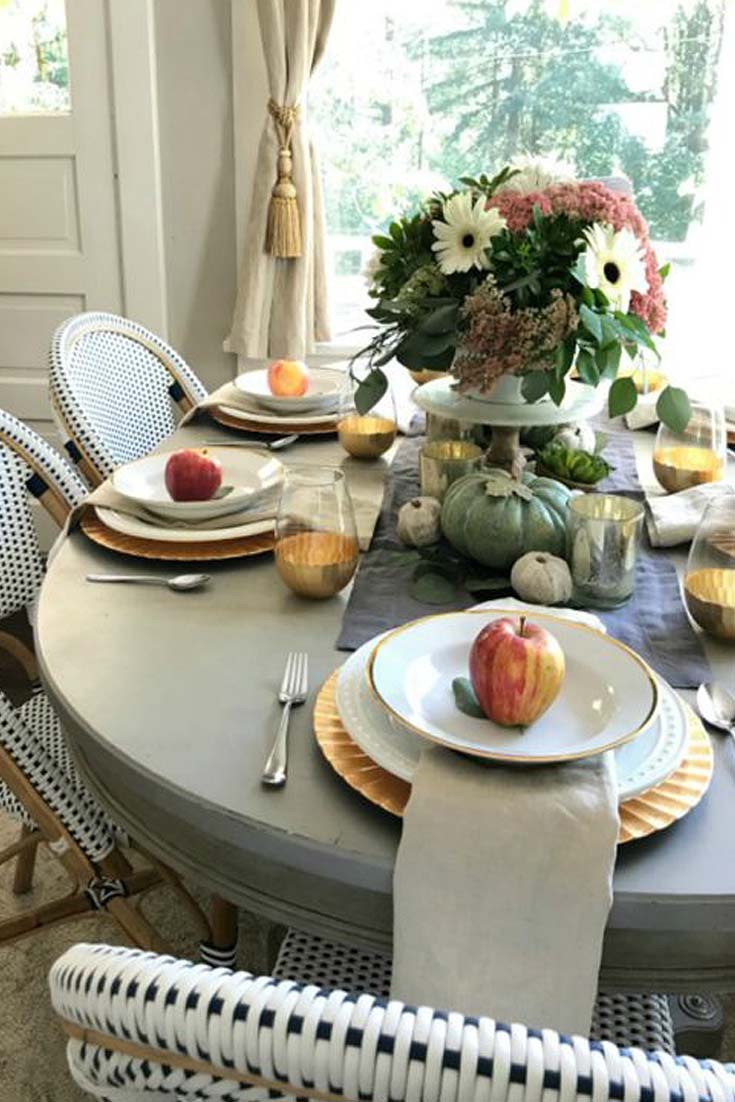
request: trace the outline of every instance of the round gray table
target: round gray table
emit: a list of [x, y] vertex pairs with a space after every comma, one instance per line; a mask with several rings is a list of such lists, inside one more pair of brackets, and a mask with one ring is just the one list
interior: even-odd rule
[[[312, 737], [311, 714], [315, 690], [344, 658], [334, 648], [346, 597], [313, 604], [290, 594], [279, 580], [270, 556], [213, 565], [211, 588], [183, 596], [157, 589], [85, 584], [85, 573], [121, 568], [148, 573], [152, 565], [105, 552], [76, 531], [64, 542], [51, 562], [41, 593], [36, 628], [38, 653], [45, 687], [59, 713], [78, 762], [89, 783], [116, 818], [159, 857], [219, 895], [271, 919], [371, 947], [390, 946], [392, 873], [400, 823], [356, 795], [329, 769]], [[606, 931], [601, 986], [611, 990], [722, 991], [735, 988], [735, 745], [715, 734], [715, 773], [711, 788], [699, 806], [671, 829], [620, 850], [616, 869], [614, 902]], [[292, 713], [289, 784], [281, 791], [261, 788], [260, 775], [279, 715], [276, 694], [287, 649], [307, 649], [310, 660], [310, 700]], [[707, 643], [714, 671], [735, 690], [735, 650]], [[334, 462], [336, 444], [310, 442], [287, 456]], [[194, 425], [178, 432], [176, 444], [213, 436], [213, 429]], [[362, 478], [382, 480], [384, 471], [363, 469]], [[645, 436], [638, 445], [644, 457], [650, 444]]]

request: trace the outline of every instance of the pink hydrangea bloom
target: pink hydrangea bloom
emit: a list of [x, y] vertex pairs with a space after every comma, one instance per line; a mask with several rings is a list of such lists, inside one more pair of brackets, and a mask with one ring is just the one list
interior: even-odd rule
[[530, 224], [534, 204], [545, 214], [562, 213], [589, 223], [597, 222], [611, 225], [616, 232], [626, 227], [634, 233], [641, 244], [648, 285], [647, 293], [632, 292], [630, 309], [643, 320], [652, 333], [660, 332], [666, 324], [666, 307], [662, 281], [658, 273], [658, 263], [650, 242], [647, 224], [631, 198], [609, 188], [601, 182], [583, 181], [555, 184], [539, 192], [522, 195], [500, 189], [486, 204], [495, 207], [505, 218], [511, 232], [521, 232]]

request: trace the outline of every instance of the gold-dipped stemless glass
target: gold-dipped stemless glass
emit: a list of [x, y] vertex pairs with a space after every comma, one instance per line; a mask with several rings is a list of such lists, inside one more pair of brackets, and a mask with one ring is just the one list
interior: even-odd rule
[[721, 480], [724, 474], [726, 459], [726, 433], [723, 407], [714, 403], [692, 400], [692, 413], [689, 423], [682, 432], [676, 432], [661, 422], [656, 439], [653, 456], [653, 466], [656, 479], [667, 493], [674, 493], [704, 483]]
[[320, 599], [331, 597], [345, 587], [353, 575], [358, 561], [359, 549], [354, 511], [343, 471], [331, 467], [295, 466], [286, 471], [277, 513], [275, 560], [278, 573], [291, 591], [306, 597]]
[[355, 404], [355, 392], [360, 380], [367, 372], [358, 370], [355, 378], [347, 376], [341, 395], [338, 428], [339, 442], [348, 454], [357, 459], [374, 459], [384, 454], [392, 445], [397, 435], [397, 416], [393, 392], [389, 384], [385, 393], [375, 405], [365, 414], [359, 414]]
[[735, 489], [730, 493], [724, 493], [713, 500], [706, 510], [691, 546], [683, 585], [684, 599], [690, 615], [704, 631], [720, 639], [735, 642]]

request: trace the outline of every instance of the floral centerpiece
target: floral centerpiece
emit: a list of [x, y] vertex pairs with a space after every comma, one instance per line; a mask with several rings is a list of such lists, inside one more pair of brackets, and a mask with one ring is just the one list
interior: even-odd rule
[[[667, 314], [663, 286], [667, 268], [659, 268], [645, 221], [631, 197], [599, 182], [565, 178], [531, 162], [521, 167], [506, 166], [495, 177], [461, 178], [462, 188], [449, 194], [435, 193], [414, 213], [392, 221], [387, 234], [372, 238], [377, 248], [366, 272], [375, 304], [368, 312], [379, 325], [365, 351], [370, 369], [357, 393], [358, 407], [367, 411], [388, 384], [381, 369], [393, 356], [410, 369], [452, 370], [459, 390], [476, 396], [490, 396], [502, 377], [519, 376], [522, 398], [531, 403], [548, 397], [561, 406], [572, 367], [583, 384], [594, 386], [609, 379], [609, 415], [625, 414], [637, 404], [637, 390], [631, 375], [618, 375], [623, 350], [634, 359], [643, 349], [658, 355], [654, 338], [663, 332]], [[683, 389], [667, 386], [659, 396], [657, 410], [665, 423], [681, 428], [690, 418], [689, 402]]]

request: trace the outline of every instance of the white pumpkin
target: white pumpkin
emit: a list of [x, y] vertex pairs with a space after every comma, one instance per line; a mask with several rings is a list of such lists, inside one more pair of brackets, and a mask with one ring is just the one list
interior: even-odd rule
[[566, 603], [572, 596], [572, 581], [569, 567], [564, 560], [546, 552], [532, 551], [525, 554], [513, 565], [510, 578], [512, 587], [519, 598], [534, 604], [555, 605]]
[[417, 547], [427, 546], [436, 542], [440, 535], [440, 525], [441, 505], [439, 501], [434, 498], [426, 496], [419, 496], [404, 504], [399, 511], [397, 521], [397, 530], [399, 538], [404, 544]]
[[593, 428], [586, 422], [582, 421], [565, 426], [554, 435], [553, 441], [562, 443], [571, 450], [579, 450], [594, 453], [596, 445], [596, 437]]

